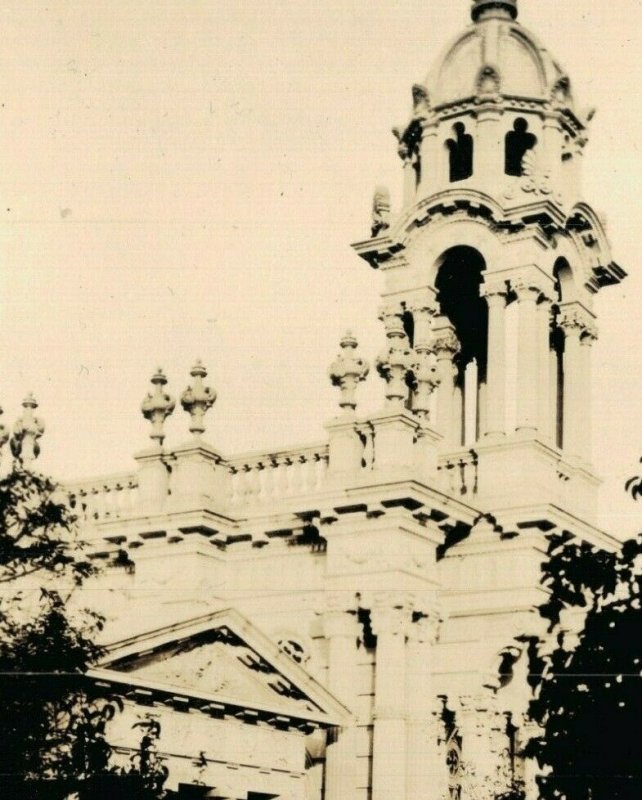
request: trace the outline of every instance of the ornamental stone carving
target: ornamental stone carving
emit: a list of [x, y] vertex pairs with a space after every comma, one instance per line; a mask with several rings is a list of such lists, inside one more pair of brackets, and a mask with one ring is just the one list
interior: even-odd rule
[[37, 458], [40, 452], [40, 447], [38, 442], [45, 430], [44, 422], [39, 418], [35, 416], [35, 411], [38, 407], [38, 403], [31, 392], [22, 403], [24, 411], [21, 417], [16, 421], [10, 441], [10, 446], [13, 456], [27, 466]]
[[413, 107], [414, 117], [425, 117], [430, 111], [430, 104], [429, 95], [426, 87], [421, 84], [414, 84], [412, 88]]
[[435, 330], [432, 346], [433, 350], [439, 359], [440, 356], [451, 358], [460, 351], [460, 343], [452, 327], [445, 327], [439, 330]]
[[164, 387], [167, 383], [167, 379], [160, 367], [151, 378], [151, 382], [154, 388], [153, 391], [149, 392], [143, 401], [141, 407], [143, 417], [152, 423], [152, 431], [149, 437], [161, 447], [165, 438], [164, 425], [166, 418], [173, 413], [175, 406], [175, 400], [168, 394], [164, 391]]
[[407, 383], [412, 365], [413, 354], [408, 343], [402, 320], [403, 311], [401, 307], [392, 305], [382, 307], [379, 317], [383, 322], [386, 330], [387, 344], [377, 358], [376, 364], [379, 375], [386, 381], [387, 387], [385, 395], [388, 405], [398, 406], [402, 405], [408, 395], [409, 388]]
[[418, 417], [428, 420], [430, 413], [430, 406], [431, 396], [434, 390], [439, 384], [439, 380], [437, 376], [434, 358], [431, 353], [423, 350], [421, 351], [416, 351], [412, 367], [415, 388], [413, 402], [413, 410]]
[[386, 230], [390, 227], [390, 216], [391, 206], [389, 190], [385, 186], [380, 186], [375, 189], [373, 199], [371, 233], [372, 237], [376, 237]]
[[421, 643], [434, 645], [438, 641], [442, 623], [442, 617], [438, 610], [434, 610], [426, 614], [423, 613], [416, 615], [408, 629], [409, 640]]
[[566, 335], [574, 335], [580, 338], [582, 342], [590, 344], [598, 338], [598, 332], [593, 315], [580, 304], [561, 305], [557, 321], [558, 326], [563, 329]]
[[204, 380], [207, 376], [207, 371], [200, 360], [197, 360], [190, 373], [193, 379], [192, 385], [185, 390], [181, 397], [181, 404], [184, 410], [190, 414], [190, 423], [189, 430], [197, 437], [201, 436], [205, 430], [204, 419], [205, 415], [215, 402], [217, 396], [215, 391], [210, 387], [204, 385]]
[[366, 379], [369, 372], [369, 363], [356, 354], [358, 343], [352, 332], [348, 330], [340, 342], [341, 351], [329, 369], [329, 376], [333, 386], [339, 387], [341, 392], [339, 406], [347, 413], [355, 411], [357, 405], [355, 395], [358, 384]]
[[500, 89], [500, 77], [498, 72], [492, 65], [484, 65], [481, 69], [478, 75], [476, 85], [477, 92], [482, 95], [494, 95], [499, 93]]

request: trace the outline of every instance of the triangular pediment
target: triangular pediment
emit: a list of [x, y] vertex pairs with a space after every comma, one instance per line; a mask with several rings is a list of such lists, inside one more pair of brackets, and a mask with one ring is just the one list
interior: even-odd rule
[[197, 703], [212, 701], [218, 707], [227, 706], [285, 717], [331, 724], [343, 724], [350, 713], [322, 686], [236, 611], [227, 609], [201, 618], [147, 633], [112, 645], [107, 656], [92, 673], [93, 677], [129, 687], [134, 694], [148, 691], [172, 697], [179, 696]]

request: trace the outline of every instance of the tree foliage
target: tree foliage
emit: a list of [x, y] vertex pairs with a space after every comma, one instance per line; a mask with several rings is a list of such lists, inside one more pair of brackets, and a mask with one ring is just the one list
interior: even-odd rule
[[642, 538], [626, 541], [616, 552], [607, 552], [577, 541], [565, 534], [551, 537], [543, 581], [550, 593], [550, 600], [539, 610], [548, 623], [552, 643], [531, 648], [531, 682], [535, 692], [530, 708], [531, 717], [541, 726], [542, 735], [531, 742], [527, 754], [536, 757], [543, 769], [540, 785], [540, 800], [638, 800], [642, 795], [642, 681]]
[[17, 460], [11, 472], [0, 480], [0, 710], [0, 781], [5, 795], [15, 800], [63, 800], [71, 796], [94, 799], [104, 796], [153, 800], [163, 796], [162, 786], [167, 774], [158, 756], [156, 744], [160, 732], [156, 721], [143, 721], [140, 745], [127, 766], [115, 766], [107, 736], [109, 722], [122, 707], [118, 698], [100, 696], [85, 673], [103, 652], [95, 640], [103, 626], [103, 618], [89, 610], [69, 610], [69, 596], [95, 571], [77, 541], [74, 518], [55, 484], [48, 478], [34, 474]]

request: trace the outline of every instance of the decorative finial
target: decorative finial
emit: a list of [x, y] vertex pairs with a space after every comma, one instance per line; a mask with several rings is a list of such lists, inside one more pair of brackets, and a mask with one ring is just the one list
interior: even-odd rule
[[402, 406], [408, 394], [407, 380], [412, 364], [412, 356], [402, 319], [403, 309], [392, 306], [386, 306], [381, 310], [380, 317], [385, 326], [387, 342], [385, 347], [377, 359], [377, 369], [380, 375], [386, 382], [386, 399], [389, 406], [397, 407]]
[[517, 0], [473, 0], [473, 6], [471, 10], [471, 14], [472, 18], [475, 22], [492, 17], [507, 19], [516, 19], [518, 14], [517, 4]]
[[413, 410], [418, 417], [423, 420], [428, 421], [430, 417], [431, 397], [433, 391], [439, 384], [436, 372], [436, 367], [434, 361], [434, 356], [429, 352], [424, 350], [416, 351], [415, 359], [412, 367], [414, 378], [414, 387]]
[[191, 415], [189, 430], [197, 437], [203, 434], [205, 430], [204, 419], [205, 414], [215, 402], [217, 395], [212, 388], [204, 385], [203, 380], [207, 375], [207, 371], [200, 360], [197, 360], [190, 373], [194, 380], [191, 386], [186, 389], [182, 395], [181, 402], [183, 409]]
[[380, 186], [375, 189], [373, 200], [372, 215], [371, 234], [374, 238], [391, 226], [389, 220], [391, 207], [389, 190], [386, 187]]
[[15, 423], [10, 442], [11, 451], [15, 458], [27, 466], [38, 457], [40, 450], [38, 439], [43, 435], [45, 428], [43, 421], [35, 416], [35, 411], [38, 407], [38, 403], [31, 392], [29, 393], [22, 404], [24, 410], [22, 415]]
[[160, 366], [150, 380], [155, 389], [148, 393], [141, 406], [143, 416], [152, 423], [152, 431], [149, 438], [157, 441], [159, 447], [161, 447], [165, 438], [164, 427], [165, 420], [174, 411], [175, 405], [174, 399], [164, 391], [164, 387], [167, 383], [167, 379]]
[[341, 352], [329, 368], [329, 376], [333, 386], [338, 386], [341, 391], [339, 405], [346, 413], [355, 412], [356, 406], [355, 393], [358, 383], [364, 381], [369, 372], [369, 365], [365, 360], [357, 356], [356, 351], [359, 343], [349, 330], [340, 341]]

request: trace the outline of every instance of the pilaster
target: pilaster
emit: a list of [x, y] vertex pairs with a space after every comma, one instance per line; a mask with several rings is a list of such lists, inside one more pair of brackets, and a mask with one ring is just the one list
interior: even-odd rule
[[438, 760], [437, 737], [434, 725], [433, 715], [436, 710], [436, 699], [433, 688], [434, 648], [439, 634], [440, 620], [437, 608], [432, 609], [418, 616], [408, 627], [406, 685], [407, 749], [407, 795], [409, 799], [422, 797], [428, 800], [442, 800], [436, 788], [438, 782], [437, 777], [445, 768]]
[[408, 798], [406, 782], [407, 749], [406, 732], [406, 660], [405, 641], [411, 618], [412, 610], [406, 596], [384, 593], [375, 595], [371, 616], [372, 629], [377, 638], [375, 676], [375, 697], [372, 782], [372, 800], [388, 800], [392, 797], [402, 800]]
[[[323, 630], [328, 643], [328, 689], [349, 708], [354, 711], [358, 684], [357, 643], [360, 630], [355, 613], [345, 607], [345, 594], [336, 596], [332, 595], [327, 598], [327, 608], [323, 615]], [[356, 757], [356, 739], [354, 726], [334, 732], [329, 739], [326, 751], [326, 800], [354, 800], [356, 793], [355, 761]]]

